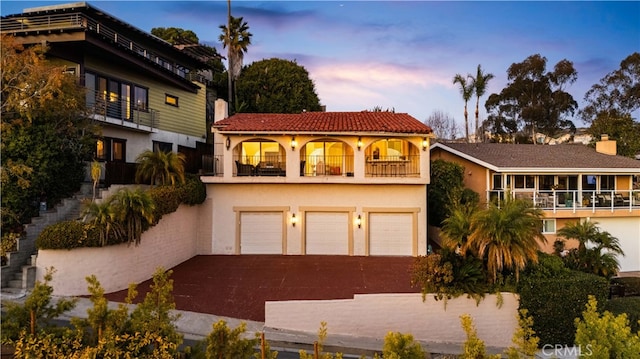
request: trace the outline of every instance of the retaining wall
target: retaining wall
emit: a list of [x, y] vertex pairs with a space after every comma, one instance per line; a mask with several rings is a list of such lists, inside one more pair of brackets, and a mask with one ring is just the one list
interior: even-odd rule
[[96, 275], [106, 293], [127, 289], [130, 283], [138, 283], [150, 279], [159, 267], [167, 269], [171, 268], [197, 255], [197, 244], [200, 206], [181, 205], [177, 211], [163, 216], [159, 223], [143, 233], [139, 246], [123, 244], [98, 248], [81, 248], [70, 250], [39, 250], [36, 262], [38, 280], [42, 281], [46, 268], [55, 267], [55, 272], [51, 284], [54, 289], [54, 295], [63, 296], [88, 295], [86, 277]]
[[487, 295], [477, 306], [475, 300], [464, 296], [449, 300], [445, 308], [444, 301], [435, 301], [432, 295], [428, 295], [423, 303], [421, 294], [371, 294], [355, 295], [353, 299], [341, 300], [322, 300], [266, 302], [265, 307], [265, 327], [303, 332], [316, 333], [322, 321], [326, 322], [329, 334], [346, 335], [357, 335], [363, 337], [383, 338], [390, 331], [412, 334], [416, 340], [437, 343], [463, 343], [467, 338], [461, 326], [460, 316], [467, 313], [472, 317], [480, 339], [488, 346], [497, 347], [509, 347], [514, 333], [518, 325], [517, 319], [519, 300], [517, 295], [512, 293], [502, 293], [503, 304], [498, 308], [496, 295]]

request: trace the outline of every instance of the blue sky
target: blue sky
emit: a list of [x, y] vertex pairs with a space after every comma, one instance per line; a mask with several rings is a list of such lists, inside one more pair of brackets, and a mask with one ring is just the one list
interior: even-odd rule
[[[581, 106], [585, 92], [609, 72], [619, 68], [620, 61], [632, 53], [640, 51], [640, 2], [540, 1], [529, 2], [443, 1], [245, 1], [232, 0], [232, 16], [243, 16], [253, 34], [251, 47], [245, 57], [245, 64], [273, 57], [295, 60], [307, 69], [322, 103], [330, 111], [360, 111], [378, 106], [409, 114], [423, 121], [436, 110], [449, 114], [460, 124], [464, 123], [462, 98], [452, 80], [455, 74], [475, 73], [478, 64], [495, 76], [481, 102], [481, 118], [485, 117], [483, 105], [489, 94], [500, 92], [507, 83], [506, 71], [512, 63], [519, 62], [536, 53], [546, 57], [548, 71], [561, 59], [572, 61], [578, 73], [578, 81], [566, 89]], [[201, 41], [217, 48], [221, 54], [225, 53], [217, 39], [220, 33], [218, 26], [226, 22], [227, 2], [223, 1], [88, 1], [94, 6], [145, 31], [149, 31], [154, 27], [177, 27], [193, 30]], [[20, 13], [23, 8], [64, 3], [73, 1], [4, 1], [0, 3], [2, 15]], [[469, 105], [472, 120], [474, 99]]]

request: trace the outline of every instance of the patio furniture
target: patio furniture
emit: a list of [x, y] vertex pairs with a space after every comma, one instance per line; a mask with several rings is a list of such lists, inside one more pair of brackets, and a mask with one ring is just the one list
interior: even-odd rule
[[255, 173], [255, 168], [253, 165], [249, 164], [244, 164], [239, 161], [235, 160], [237, 171], [237, 173], [236, 171], [237, 176], [253, 176]]

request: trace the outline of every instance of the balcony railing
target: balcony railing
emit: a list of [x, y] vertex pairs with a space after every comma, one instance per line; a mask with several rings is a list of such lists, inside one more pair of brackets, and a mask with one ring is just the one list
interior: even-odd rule
[[234, 156], [234, 176], [286, 176], [286, 160], [285, 156], [279, 155], [270, 155], [261, 157], [251, 156]]
[[144, 57], [154, 62], [167, 70], [179, 76], [188, 80], [196, 80], [206, 84], [206, 80], [204, 76], [194, 73], [190, 73], [188, 69], [169, 60], [140, 43], [132, 40], [126, 36], [95, 20], [79, 12], [66, 14], [54, 14], [46, 15], [3, 18], [0, 27], [2, 33], [11, 33], [41, 31], [64, 30], [84, 29], [89, 32], [97, 34], [109, 41], [119, 45], [119, 47]]
[[366, 162], [366, 176], [373, 177], [398, 177], [419, 176], [420, 172], [419, 155], [402, 155], [400, 156], [381, 156], [378, 158], [368, 159]]
[[131, 127], [143, 130], [151, 131], [158, 126], [160, 112], [147, 107], [141, 107], [137, 106], [129, 99], [114, 95], [107, 94], [97, 91], [88, 91], [86, 97], [86, 102], [88, 110], [93, 114], [95, 119], [111, 123], [119, 124], [126, 127]]
[[202, 155], [202, 174], [206, 175], [219, 176], [224, 176], [223, 165], [223, 156], [217, 155], [218, 156], [210, 155]]
[[353, 160], [353, 156], [349, 155], [325, 156], [317, 155], [319, 156], [308, 156], [302, 161], [300, 166], [301, 176], [342, 176], [353, 177], [354, 169]]
[[508, 191], [500, 190], [487, 191], [488, 200], [499, 203], [504, 200], [505, 196], [509, 195], [514, 198], [529, 201], [536, 207], [547, 210], [590, 210], [592, 211], [605, 209], [615, 210], [626, 209], [630, 210], [635, 209], [640, 209], [640, 190], [602, 190], [598, 191], [592, 190], [557, 190], [545, 191], [523, 190]]

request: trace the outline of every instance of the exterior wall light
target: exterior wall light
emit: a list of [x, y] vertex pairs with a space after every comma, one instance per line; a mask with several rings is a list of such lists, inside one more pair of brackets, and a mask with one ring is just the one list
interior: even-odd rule
[[361, 228], [362, 224], [362, 218], [360, 214], [359, 214], [356, 219], [356, 225], [359, 227], [357, 228]]
[[297, 142], [296, 141], [295, 136], [292, 136], [291, 143], [291, 149], [294, 150], [295, 150], [296, 146], [297, 146]]
[[363, 143], [361, 137], [359, 137], [357, 141], [357, 146], [358, 150], [362, 150], [361, 149], [363, 145]]
[[291, 223], [293, 227], [295, 227], [297, 222], [297, 218], [295, 214], [296, 213], [293, 213], [291, 219]]
[[427, 151], [426, 150], [428, 147], [429, 143], [427, 138], [425, 138], [427, 137], [423, 138], [422, 143], [422, 147], [423, 151]]
[[227, 135], [225, 146], [226, 144], [226, 149], [229, 150], [231, 143], [230, 137], [228, 136]]

